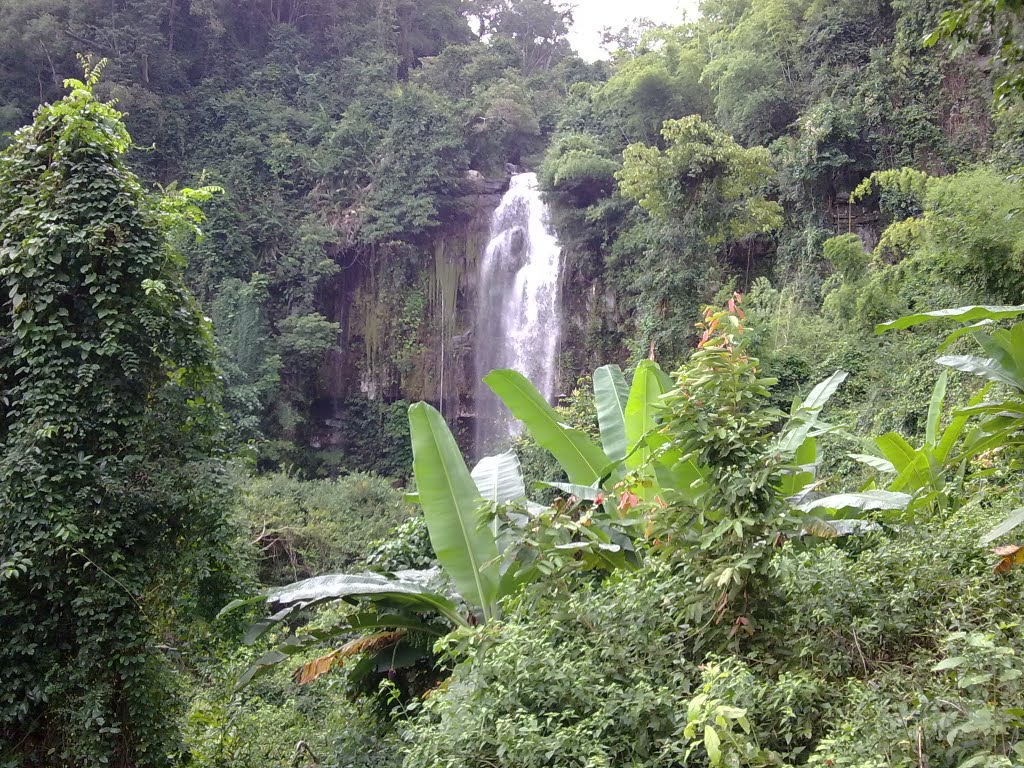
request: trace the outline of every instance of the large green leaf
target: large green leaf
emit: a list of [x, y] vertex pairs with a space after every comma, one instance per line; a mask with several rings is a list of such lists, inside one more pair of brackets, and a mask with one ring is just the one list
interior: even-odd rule
[[472, 471], [471, 475], [482, 498], [493, 504], [506, 504], [521, 501], [526, 498], [526, 490], [518, 458], [514, 452], [509, 452], [481, 459]]
[[877, 471], [889, 474], [895, 474], [896, 470], [894, 466], [889, 460], [876, 456], [868, 454], [864, 454], [850, 453], [849, 457], [859, 462], [871, 467]]
[[364, 599], [369, 601], [414, 606], [424, 612], [438, 612], [457, 624], [465, 624], [453, 602], [436, 589], [438, 570], [434, 569], [421, 571], [401, 571], [392, 576], [375, 573], [337, 574], [314, 577], [268, 591], [266, 597], [267, 604], [284, 607], [299, 605], [304, 607], [342, 599]]
[[938, 364], [987, 379], [1019, 390], [1021, 386], [1013, 372], [1005, 368], [994, 359], [968, 355], [957, 355], [955, 356], [943, 356], [935, 360]]
[[979, 332], [974, 333], [974, 338], [984, 350], [1014, 382], [1013, 386], [1018, 390], [1024, 390], [1024, 323], [1018, 323], [1009, 329], [1000, 329], [990, 334]]
[[707, 489], [707, 479], [711, 469], [697, 464], [692, 455], [685, 455], [678, 449], [670, 446], [670, 439], [663, 431], [653, 430], [646, 435], [641, 444], [656, 458], [649, 465], [653, 470], [653, 474], [643, 478], [648, 481], [656, 481], [653, 487], [640, 489], [638, 493], [648, 500], [652, 499], [664, 492], [671, 492], [687, 503], [694, 503]]
[[837, 494], [798, 504], [797, 509], [807, 512], [819, 509], [825, 509], [838, 511], [847, 509], [860, 511], [873, 510], [904, 510], [913, 498], [909, 494], [880, 490], [873, 490], [857, 493], [845, 493]]
[[818, 414], [849, 376], [848, 372], [837, 370], [831, 376], [815, 385], [798, 409], [798, 413]]
[[625, 420], [627, 443], [631, 452], [625, 462], [631, 470], [647, 465], [650, 458], [650, 448], [644, 444], [634, 451], [637, 445], [655, 425], [659, 399], [666, 392], [666, 377], [656, 362], [645, 360], [639, 363], [634, 373], [625, 413]]
[[981, 545], [987, 544], [1005, 535], [1011, 531], [1024, 524], [1024, 507], [1012, 511], [1005, 520], [986, 533], [980, 540]]
[[818, 457], [817, 439], [807, 437], [796, 451], [794, 458], [794, 465], [782, 476], [777, 491], [786, 497], [795, 496], [816, 480]]
[[414, 459], [413, 466], [417, 488], [432, 546], [439, 562], [466, 601], [482, 610], [485, 620], [490, 620], [498, 590], [497, 545], [492, 531], [478, 523], [477, 511], [484, 503], [459, 449], [440, 412], [425, 403], [416, 403], [409, 408], [409, 418]]
[[994, 306], [975, 305], [913, 314], [885, 323], [877, 325], [875, 329], [876, 334], [881, 334], [890, 330], [896, 330], [908, 328], [922, 323], [943, 319], [961, 322], [974, 322], [982, 320], [998, 320], [1011, 318], [1024, 314], [1024, 305], [1010, 306]]
[[[502, 454], [481, 459], [471, 473], [482, 498], [490, 505], [490, 530], [495, 539], [499, 555], [504, 553], [510, 540], [508, 535], [502, 533], [497, 509], [499, 505], [515, 503], [523, 504], [527, 503], [525, 483], [522, 476], [519, 461], [514, 452], [510, 451]], [[499, 578], [499, 593], [502, 592]]]
[[595, 402], [603, 448], [609, 460], [615, 462], [621, 461], [625, 458], [628, 448], [625, 420], [626, 406], [629, 394], [629, 390], [621, 370], [618, 365], [607, 365], [594, 370], [593, 379]]
[[404, 571], [394, 576], [372, 573], [326, 575], [304, 580], [268, 591], [261, 599], [267, 603], [281, 609], [248, 627], [243, 639], [246, 644], [251, 644], [297, 611], [340, 600], [363, 600], [410, 608], [420, 612], [439, 613], [457, 625], [465, 625], [465, 620], [460, 616], [454, 603], [434, 588], [439, 572], [434, 569], [426, 571]]
[[377, 631], [385, 629], [399, 629], [403, 628], [418, 633], [430, 635], [441, 636], [447, 633], [447, 628], [438, 625], [425, 622], [415, 613], [409, 612], [397, 612], [384, 613], [373, 611], [368, 611], [349, 616], [344, 623], [328, 630], [340, 633], [348, 633], [354, 630], [366, 630]]
[[875, 438], [875, 443], [884, 456], [893, 466], [897, 472], [901, 472], [918, 459], [919, 452], [912, 446], [899, 433], [891, 432]]
[[937, 446], [939, 438], [939, 430], [941, 423], [942, 411], [948, 384], [948, 371], [943, 371], [935, 385], [930, 400], [926, 426], [926, 445], [931, 446]]
[[509, 409], [516, 418], [520, 420], [537, 443], [551, 453], [566, 473], [570, 482], [582, 485], [592, 485], [602, 478], [610, 463], [603, 450], [599, 447], [585, 434], [562, 423], [554, 410], [526, 378], [517, 372], [505, 369], [493, 371], [485, 377], [484, 381]]
[[233, 692], [237, 693], [245, 688], [254, 680], [270, 672], [280, 663], [290, 658], [290, 656], [275, 648], [270, 650], [265, 653], [242, 674], [236, 682], [233, 688]]
[[793, 410], [792, 416], [777, 443], [777, 450], [785, 456], [793, 455], [801, 450], [804, 444], [814, 434], [820, 434], [831, 429], [817, 419], [826, 404], [848, 377], [848, 372], [837, 370], [831, 376], [817, 384], [802, 403]]
[[542, 487], [552, 488], [558, 490], [582, 500], [591, 501], [595, 501], [604, 494], [600, 488], [592, 486], [584, 486], [570, 483], [550, 482], [542, 482], [538, 484]]
[[697, 499], [707, 491], [707, 485], [706, 481], [709, 471], [705, 468], [698, 466], [692, 458], [684, 458], [671, 461], [658, 461], [654, 466], [654, 473], [658, 483], [658, 487], [651, 490], [644, 498], [651, 498], [661, 492], [670, 491], [685, 503], [695, 503]]
[[436, 591], [426, 585], [438, 577], [437, 569], [402, 573], [406, 578], [371, 572], [348, 574], [330, 574], [310, 578], [268, 590], [263, 598], [268, 604], [284, 607], [299, 603], [308, 603], [319, 600], [369, 596], [386, 593], [432, 594]]
[[[985, 410], [983, 404], [991, 387], [989, 383], [972, 397], [967, 408], [956, 410], [952, 419], [938, 439], [938, 444], [932, 448], [932, 455], [937, 462], [944, 465], [949, 461], [953, 450], [974, 415], [979, 415], [979, 409]], [[958, 461], [974, 453], [973, 442], [982, 436], [982, 430], [975, 428], [973, 438], [971, 433], [968, 434], [962, 447], [963, 454]]]
[[899, 471], [895, 478], [890, 480], [887, 487], [893, 491], [914, 493], [933, 486], [933, 477], [937, 479], [941, 476], [941, 467], [929, 450], [922, 450], [916, 454], [915, 459]]
[[944, 352], [950, 347], [959, 339], [965, 336], [974, 334], [984, 328], [993, 324], [992, 320], [983, 320], [970, 325], [962, 326], [948, 335], [938, 348], [937, 352]]

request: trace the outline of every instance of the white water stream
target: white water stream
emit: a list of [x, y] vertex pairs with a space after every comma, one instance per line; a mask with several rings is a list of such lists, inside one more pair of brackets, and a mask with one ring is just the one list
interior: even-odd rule
[[[550, 402], [554, 400], [556, 383], [556, 361], [560, 337], [559, 283], [561, 260], [561, 248], [549, 224], [549, 212], [540, 195], [536, 173], [513, 175], [510, 187], [492, 217], [491, 238], [480, 265], [479, 301], [475, 326], [475, 367], [478, 380], [495, 368], [512, 368], [525, 375]], [[479, 383], [476, 395], [476, 452], [479, 457], [507, 449], [509, 441], [518, 431], [517, 424], [485, 384]]]

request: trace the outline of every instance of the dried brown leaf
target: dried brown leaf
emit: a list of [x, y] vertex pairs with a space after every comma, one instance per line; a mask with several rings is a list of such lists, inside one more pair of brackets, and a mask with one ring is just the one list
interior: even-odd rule
[[395, 631], [382, 632], [358, 638], [298, 668], [294, 674], [294, 679], [301, 685], [306, 685], [318, 679], [328, 673], [336, 666], [343, 665], [346, 659], [364, 653], [373, 653], [388, 647], [398, 641], [407, 633], [404, 629]]
[[1000, 559], [993, 569], [995, 573], [999, 574], [1006, 573], [1015, 567], [1024, 565], [1024, 547], [1017, 545], [1007, 545], [994, 548], [994, 552]]

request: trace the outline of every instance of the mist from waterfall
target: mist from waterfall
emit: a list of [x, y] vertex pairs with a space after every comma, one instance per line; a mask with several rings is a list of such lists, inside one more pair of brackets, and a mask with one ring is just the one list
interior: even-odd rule
[[491, 238], [480, 264], [478, 301], [475, 326], [475, 368], [478, 382], [476, 395], [475, 450], [478, 457], [506, 450], [518, 430], [518, 422], [508, 416], [507, 410], [480, 379], [493, 369], [510, 368], [524, 374], [551, 403], [555, 397], [557, 356], [560, 332], [559, 287], [561, 248], [550, 226], [548, 210], [541, 197], [535, 173], [513, 175], [509, 189], [492, 217]]

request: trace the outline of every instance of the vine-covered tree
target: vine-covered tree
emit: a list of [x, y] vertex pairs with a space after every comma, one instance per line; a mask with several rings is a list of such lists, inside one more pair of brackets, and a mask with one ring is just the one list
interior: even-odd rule
[[148, 195], [123, 160], [132, 143], [118, 112], [93, 96], [100, 67], [92, 67], [84, 81], [70, 80], [66, 98], [40, 109], [33, 124], [17, 133], [0, 158], [0, 284], [3, 298], [0, 343], [0, 623], [0, 763], [29, 766], [160, 766], [174, 748], [174, 691], [154, 641], [177, 636], [183, 610], [218, 605], [226, 550], [214, 455], [221, 427], [212, 389], [216, 381], [210, 330], [181, 279], [183, 264], [168, 239], [199, 214], [193, 203], [210, 192], [179, 191], [160, 200]]
[[639, 228], [644, 250], [637, 257], [638, 268], [631, 288], [637, 292], [645, 317], [645, 345], [654, 345], [670, 355], [682, 355], [680, 330], [691, 323], [692, 309], [707, 286], [730, 272], [731, 250], [741, 243], [751, 244], [756, 239], [779, 228], [783, 224], [782, 207], [762, 192], [772, 175], [771, 154], [763, 147], [744, 148], [728, 135], [696, 115], [664, 122], [662, 133], [664, 148], [633, 143], [624, 152], [623, 166], [617, 175], [621, 196], [636, 201], [647, 213]]

